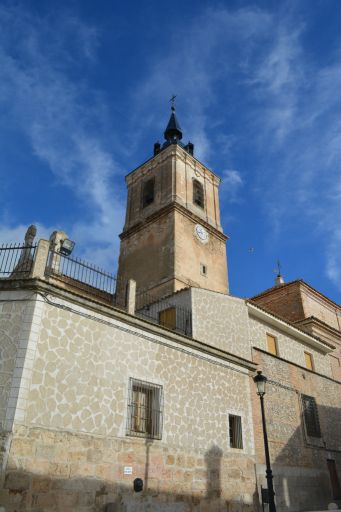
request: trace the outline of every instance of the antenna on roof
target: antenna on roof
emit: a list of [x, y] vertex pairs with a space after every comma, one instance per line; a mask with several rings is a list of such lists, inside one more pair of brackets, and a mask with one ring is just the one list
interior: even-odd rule
[[283, 284], [284, 284], [284, 280], [281, 273], [281, 264], [279, 258], [277, 261], [277, 268], [274, 269], [274, 271], [276, 274], [275, 282], [275, 286], [279, 286]]

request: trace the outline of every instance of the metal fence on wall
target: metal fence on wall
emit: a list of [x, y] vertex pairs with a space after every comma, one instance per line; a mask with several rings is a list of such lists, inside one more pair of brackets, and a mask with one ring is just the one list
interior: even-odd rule
[[3, 244], [0, 248], [0, 279], [9, 278], [21, 278], [29, 276], [33, 265], [36, 249], [36, 245], [28, 246], [30, 245], [24, 245], [20, 243], [14, 243], [10, 244]]
[[169, 297], [166, 299], [156, 299], [150, 292], [138, 291], [136, 297], [136, 315], [167, 328], [181, 333], [191, 337], [192, 335], [192, 314], [190, 310], [178, 304]]
[[[127, 280], [118, 280], [114, 274], [107, 272], [93, 264], [76, 257], [70, 257], [50, 249], [48, 255], [45, 271], [45, 275], [61, 281], [68, 288], [73, 288], [79, 292], [96, 297], [109, 304], [126, 309]], [[192, 318], [191, 311], [179, 305], [170, 296], [166, 299], [157, 299], [148, 292], [137, 292], [136, 297], [136, 315], [147, 320], [188, 336], [192, 336]], [[0, 246], [0, 279], [26, 278], [30, 277], [36, 253], [36, 245], [29, 246], [17, 243]]]
[[112, 302], [115, 295], [117, 279], [114, 274], [107, 272], [93, 264], [84, 261], [79, 258], [75, 257], [66, 256], [50, 249], [47, 261], [46, 270], [45, 274], [63, 281], [70, 286], [108, 300]]

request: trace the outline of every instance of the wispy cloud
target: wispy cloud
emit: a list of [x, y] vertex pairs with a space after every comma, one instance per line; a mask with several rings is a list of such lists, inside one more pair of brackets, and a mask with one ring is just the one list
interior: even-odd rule
[[[181, 107], [182, 118], [186, 120], [185, 134], [196, 143], [196, 154], [199, 159], [209, 162], [212, 155], [212, 148], [209, 133], [213, 122], [212, 111], [219, 115], [214, 122], [218, 124], [230, 107], [229, 81], [239, 67], [248, 60], [256, 41], [263, 37], [271, 24], [271, 15], [258, 9], [248, 8], [233, 11], [222, 8], [209, 8], [199, 11], [198, 15], [194, 16], [190, 24], [178, 25], [171, 35], [168, 51], [160, 56], [155, 56], [144, 78], [139, 83], [135, 93], [134, 109], [136, 116], [141, 116], [141, 111], [156, 112], [155, 104], [164, 104], [165, 98], [176, 93]], [[156, 125], [161, 121], [150, 114], [148, 121]], [[236, 64], [236, 52], [239, 56], [239, 60]]]
[[[14, 227], [10, 227], [5, 225], [0, 225], [0, 236], [1, 244], [9, 244], [15, 242], [23, 242], [28, 227], [27, 225], [19, 224]], [[37, 232], [37, 238], [48, 239], [51, 234], [53, 229], [44, 226], [36, 222]]]
[[[127, 121], [122, 128], [130, 142], [127, 152], [134, 152], [152, 125], [156, 133], [162, 133], [167, 120], [160, 117], [161, 104], [174, 93], [178, 95], [179, 114], [185, 136], [194, 142], [196, 156], [213, 168], [218, 160], [223, 178], [222, 191], [227, 202], [239, 201], [246, 193], [259, 194], [264, 214], [263, 222], [268, 222], [275, 237], [289, 231], [290, 222], [297, 231], [300, 220], [311, 229], [311, 237], [323, 238], [325, 252], [325, 273], [341, 289], [338, 269], [341, 244], [339, 235], [341, 214], [341, 79], [340, 50], [322, 66], [306, 52], [303, 42], [308, 20], [302, 20], [290, 12], [280, 14], [251, 7], [232, 10], [221, 5], [200, 9], [188, 20], [174, 19], [165, 45], [150, 54], [127, 90], [122, 93]], [[123, 185], [120, 155], [113, 143], [108, 141], [109, 126], [106, 102], [99, 91], [88, 87], [85, 69], [96, 61], [100, 32], [71, 14], [61, 19], [39, 19], [16, 7], [0, 7], [0, 20], [3, 30], [0, 36], [0, 100], [3, 108], [27, 136], [37, 157], [46, 163], [57, 181], [72, 190], [80, 204], [84, 204], [84, 218], [65, 227], [86, 254], [103, 264], [112, 264], [118, 251], [117, 234], [123, 223], [124, 204], [121, 195]]]
[[[0, 101], [30, 141], [35, 155], [45, 163], [58, 181], [72, 190], [80, 204], [84, 205], [84, 219], [62, 227], [75, 238], [82, 253], [91, 252], [95, 243], [97, 259], [106, 264], [113, 264], [117, 253], [117, 244], [112, 233], [117, 232], [123, 221], [123, 203], [113, 186], [112, 180], [121, 170], [106, 145], [105, 128], [101, 114], [105, 108], [98, 94], [88, 89], [85, 83], [72, 79], [71, 67], [80, 65], [76, 62], [94, 59], [97, 42], [97, 31], [72, 17], [61, 20], [39, 19], [18, 8], [1, 8], [0, 21], [4, 28], [0, 41], [0, 64], [1, 74]], [[12, 234], [21, 233], [21, 226], [12, 228]]]
[[331, 241], [327, 249], [327, 266], [326, 268], [327, 272], [327, 276], [341, 289], [341, 236], [341, 229], [336, 229], [332, 235]]
[[[227, 157], [229, 171], [225, 172], [222, 190], [233, 201], [244, 191], [257, 190], [263, 206], [264, 220], [278, 237], [288, 231], [290, 222], [297, 228], [299, 219], [311, 228], [311, 237], [323, 237], [327, 248], [325, 258], [327, 275], [341, 290], [341, 282], [335, 268], [339, 263], [341, 244], [335, 233], [341, 222], [341, 202], [339, 196], [341, 188], [341, 70], [339, 55], [336, 51], [334, 61], [322, 66], [305, 51], [303, 40], [308, 22], [290, 10], [281, 14], [254, 8], [234, 9], [212, 7], [199, 12], [189, 24], [175, 31], [167, 52], [154, 59], [147, 76], [136, 92], [135, 109], [151, 109], [152, 103], [162, 103], [167, 95], [177, 91], [182, 114], [187, 123], [185, 131], [196, 145], [196, 156], [209, 164], [221, 149]], [[244, 188], [239, 174], [235, 174], [234, 154], [250, 151], [255, 157], [247, 184]], [[229, 124], [229, 111], [232, 116], [233, 124]], [[226, 139], [227, 146], [219, 144]], [[156, 123], [151, 115], [150, 122]]]
[[233, 202], [240, 200], [238, 195], [243, 184], [243, 180], [240, 173], [236, 170], [233, 169], [223, 170], [222, 177], [222, 184], [220, 188], [221, 197], [222, 197], [224, 201]]
[[314, 66], [303, 52], [298, 32], [292, 26], [293, 36], [288, 43], [282, 44], [277, 58], [271, 58], [271, 62], [283, 61], [278, 70], [271, 73], [265, 64], [266, 73], [261, 72], [262, 79], [257, 82], [257, 91], [268, 95], [268, 100], [265, 104], [265, 115], [260, 112], [257, 122], [262, 125], [260, 151], [266, 144], [267, 162], [276, 161], [276, 168], [268, 164], [262, 174], [262, 182], [270, 184], [266, 192], [266, 205], [271, 214], [272, 221], [279, 232], [287, 224], [298, 218], [311, 225], [311, 236], [323, 237], [326, 249], [326, 274], [341, 291], [340, 266], [341, 241], [338, 235], [341, 224], [341, 124], [339, 120], [341, 112], [341, 66], [338, 59], [328, 65], [320, 67]]

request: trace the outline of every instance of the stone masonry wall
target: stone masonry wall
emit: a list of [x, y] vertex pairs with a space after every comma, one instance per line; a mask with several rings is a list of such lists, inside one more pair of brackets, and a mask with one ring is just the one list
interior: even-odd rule
[[[69, 311], [52, 306], [46, 306], [42, 321], [30, 389], [27, 398], [27, 408], [26, 423], [35, 425], [67, 429], [103, 435], [125, 435], [128, 383], [130, 376], [164, 386], [165, 403], [164, 418], [164, 440], [180, 445], [193, 447], [215, 441], [223, 449], [228, 448], [226, 415], [229, 408], [238, 409], [245, 415], [245, 446], [248, 452], [252, 453], [252, 436], [251, 421], [247, 418], [249, 410], [248, 376], [246, 371], [233, 371], [185, 351], [179, 347], [169, 348], [160, 343], [158, 338], [146, 335], [142, 330], [130, 328], [118, 322], [105, 324], [100, 316], [95, 315], [91, 318], [84, 317], [80, 308]], [[227, 371], [230, 379], [226, 380]], [[234, 392], [238, 389], [238, 397]]]
[[[105, 505], [111, 503], [115, 512], [131, 511], [168, 512], [173, 511], [190, 512], [209, 511], [222, 512], [228, 510], [247, 512], [255, 510], [253, 504], [255, 500], [254, 461], [241, 453], [224, 453], [214, 442], [205, 449], [184, 450], [159, 442], [140, 439], [101, 437], [35, 428], [17, 427], [13, 439], [4, 488], [0, 493], [0, 503], [6, 507], [6, 512], [32, 511], [37, 512], [74, 512], [105, 511]], [[133, 481], [137, 476], [145, 481], [143, 493], [133, 493]], [[128, 467], [132, 474], [126, 474]]]
[[0, 433], [5, 427], [6, 412], [9, 404], [12, 380], [18, 376], [14, 374], [16, 359], [21, 339], [20, 334], [23, 332], [25, 325], [30, 325], [32, 313], [29, 302], [21, 302], [20, 299], [27, 297], [32, 293], [13, 292], [9, 291], [2, 293], [2, 298], [5, 302], [0, 303]]
[[[119, 263], [119, 275], [120, 279], [135, 279], [138, 289], [149, 289], [164, 284], [165, 288], [163, 290], [164, 294], [168, 294], [174, 292], [174, 284], [172, 281], [174, 273], [174, 215], [171, 213], [156, 219], [142, 229], [135, 232], [121, 241], [121, 245]], [[155, 297], [159, 296], [155, 291]]]
[[[197, 216], [218, 229], [222, 230], [220, 222], [220, 215], [218, 189], [220, 183], [220, 179], [206, 167], [180, 148], [176, 146], [176, 200]], [[204, 208], [197, 206], [193, 201], [193, 184], [194, 180], [199, 181], [203, 187], [204, 193]]]
[[[16, 420], [6, 475], [5, 487], [0, 496], [9, 511], [63, 511], [104, 510], [104, 501], [123, 502], [117, 510], [141, 511], [142, 501], [147, 510], [169, 511], [226, 510], [227, 503], [239, 510], [253, 510], [255, 486], [253, 463], [253, 434], [248, 371], [242, 368], [213, 358], [179, 345], [175, 342], [51, 296], [41, 311], [41, 325], [37, 337], [29, 387], [25, 395], [25, 414], [22, 420]], [[149, 443], [126, 435], [129, 377], [161, 385], [164, 395], [162, 440]], [[229, 447], [228, 413], [241, 415], [242, 420], [243, 450]], [[131, 492], [132, 478], [141, 475], [149, 480], [148, 491], [139, 498]], [[122, 475], [122, 466], [133, 467], [130, 479]]]
[[[226, 255], [226, 245], [225, 241], [218, 237], [215, 231], [208, 230], [209, 234], [207, 243], [202, 243], [195, 234], [196, 219], [190, 219], [181, 212], [175, 212], [175, 235], [174, 240], [175, 262], [175, 274], [178, 281], [178, 289], [187, 286], [191, 286], [200, 287], [226, 294], [228, 290], [228, 285]], [[206, 265], [206, 274], [202, 274], [201, 265]]]

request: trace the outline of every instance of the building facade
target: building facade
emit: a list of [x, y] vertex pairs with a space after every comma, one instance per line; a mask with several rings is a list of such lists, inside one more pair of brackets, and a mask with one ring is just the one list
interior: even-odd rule
[[7, 512], [79, 511], [251, 512], [262, 511], [262, 488], [266, 488], [263, 441], [259, 402], [253, 379], [257, 368], [269, 377], [265, 405], [278, 512], [326, 509], [329, 502], [339, 499], [341, 460], [341, 385], [331, 357], [338, 357], [333, 323], [324, 328], [328, 335], [320, 335], [321, 321], [305, 326], [310, 313], [293, 318], [270, 307], [278, 301], [243, 300], [228, 294], [225, 236], [220, 225], [218, 193], [219, 178], [194, 158], [194, 145], [181, 143], [182, 134], [174, 109], [165, 132], [165, 144], [155, 144], [153, 158], [127, 176], [128, 198], [126, 221], [122, 234], [118, 279], [64, 253], [65, 233], [59, 232], [35, 245], [32, 228], [23, 247], [4, 247], [0, 261], [0, 375], [1, 479], [0, 502]]
[[335, 350], [330, 353], [333, 377], [340, 382], [341, 378], [341, 306], [337, 304], [302, 280], [298, 280], [288, 283], [280, 282], [278, 285], [252, 298], [253, 302], [259, 305], [285, 319], [304, 330], [328, 342], [334, 346]]

